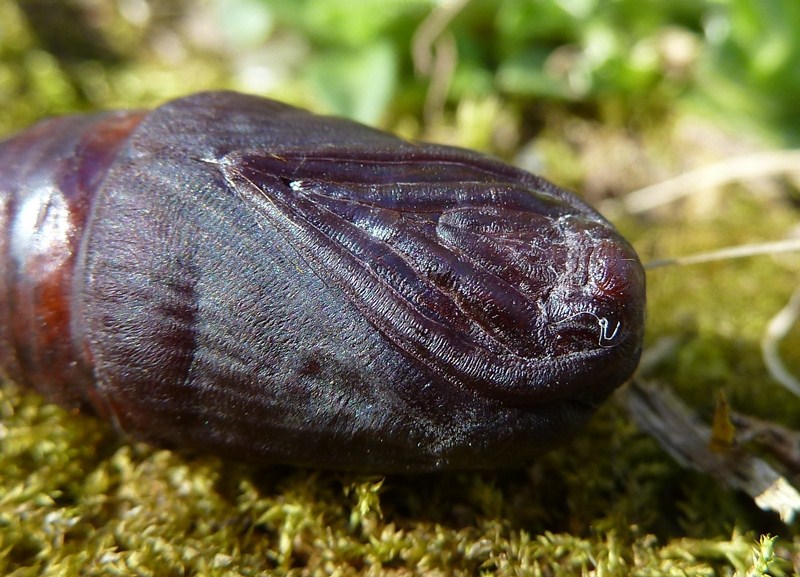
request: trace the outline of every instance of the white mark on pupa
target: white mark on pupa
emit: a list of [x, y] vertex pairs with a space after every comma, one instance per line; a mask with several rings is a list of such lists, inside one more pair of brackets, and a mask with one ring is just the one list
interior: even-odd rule
[[604, 341], [609, 342], [613, 340], [616, 336], [621, 326], [621, 322], [617, 320], [615, 327], [610, 335], [608, 334], [609, 324], [609, 320], [605, 317], [597, 317], [597, 315], [593, 315], [597, 318], [600, 329], [601, 329], [600, 336], [598, 343], [600, 346], [604, 346], [603, 343]]
[[565, 319], [558, 321], [558, 324], [569, 321], [579, 315], [586, 314], [593, 316], [597, 321], [599, 329], [598, 346], [603, 347], [609, 347], [614, 346], [613, 341], [620, 331], [621, 325], [621, 321], [616, 321], [613, 330], [610, 331], [611, 321], [606, 317], [601, 317], [590, 311], [581, 311], [583, 312], [578, 312]]

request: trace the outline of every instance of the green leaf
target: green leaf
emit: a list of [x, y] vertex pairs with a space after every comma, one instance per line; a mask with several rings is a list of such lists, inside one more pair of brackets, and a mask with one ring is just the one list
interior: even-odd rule
[[312, 63], [308, 71], [309, 79], [314, 87], [316, 96], [321, 99], [331, 114], [343, 116], [369, 124], [376, 124], [381, 118], [394, 92], [398, 74], [397, 57], [394, 47], [388, 42], [378, 41], [358, 50], [343, 50], [321, 56]]

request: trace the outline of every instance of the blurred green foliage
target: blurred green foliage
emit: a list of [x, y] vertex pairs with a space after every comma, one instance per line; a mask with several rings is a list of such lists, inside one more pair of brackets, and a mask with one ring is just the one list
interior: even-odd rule
[[185, 0], [108, 2], [29, 0], [17, 3], [5, 0], [0, 5], [0, 98], [13, 103], [25, 95], [32, 98], [22, 109], [3, 107], [0, 128], [17, 125], [8, 115], [22, 118], [102, 105], [137, 104], [196, 89], [223, 86], [278, 95], [372, 123], [405, 114], [419, 115], [431, 79], [415, 70], [412, 51], [415, 34], [432, 10], [453, 6], [446, 32], [455, 41], [455, 63], [445, 102], [451, 107], [464, 100], [499, 95], [515, 104], [523, 117], [541, 120], [555, 104], [609, 122], [641, 127], [686, 104], [783, 142], [796, 142], [800, 120], [796, 95], [800, 87], [800, 5], [794, 0], [475, 0], [462, 5], [424, 0], [357, 0], [345, 3], [322, 0], [212, 0], [192, 4]]
[[[641, 125], [659, 118], [658, 113], [671, 109], [681, 97], [722, 118], [740, 117], [749, 128], [757, 128], [787, 142], [796, 142], [800, 119], [796, 95], [800, 87], [800, 4], [791, 0], [550, 0], [472, 0], [455, 14], [448, 32], [456, 39], [458, 63], [448, 96], [451, 103], [495, 93], [514, 100], [522, 107], [541, 107], [544, 101], [579, 105], [606, 120]], [[327, 2], [323, 0], [265, 1], [277, 28], [286, 27], [299, 30], [310, 43], [308, 74], [335, 112], [375, 121], [378, 113], [393, 100], [418, 109], [426, 81], [414, 73], [410, 47], [422, 17], [438, 4], [421, 0]], [[321, 77], [319, 67], [328, 68], [328, 77]], [[363, 54], [375, 51], [376, 55], [368, 59]]]
[[697, 81], [697, 91], [720, 115], [746, 117], [750, 125], [763, 125], [789, 143], [796, 145], [800, 142], [800, 79], [800, 3], [789, 0], [730, 0], [718, 3], [705, 16], [705, 28], [709, 54], [708, 61]]

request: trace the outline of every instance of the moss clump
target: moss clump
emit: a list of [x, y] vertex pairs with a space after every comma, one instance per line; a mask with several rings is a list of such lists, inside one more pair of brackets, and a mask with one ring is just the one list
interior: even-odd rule
[[[91, 418], [66, 413], [10, 386], [0, 389], [3, 416], [0, 449], [0, 573], [19, 575], [155, 575], [362, 574], [485, 574], [577, 575], [598, 569], [609, 575], [660, 574], [678, 567], [688, 575], [712, 575], [726, 567], [749, 568], [766, 563], [781, 567], [774, 553], [757, 559], [758, 514], [732, 494], [720, 492], [711, 480], [683, 472], [628, 423], [613, 404], [604, 409], [585, 435], [524, 470], [493, 474], [457, 474], [378, 478], [278, 467], [254, 468], [200, 455], [186, 455], [121, 441], [107, 426]], [[778, 540], [777, 551], [788, 544]]]

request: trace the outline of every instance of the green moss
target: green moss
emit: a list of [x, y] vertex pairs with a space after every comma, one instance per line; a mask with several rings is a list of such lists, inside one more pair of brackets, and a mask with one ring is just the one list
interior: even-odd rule
[[0, 390], [3, 413], [0, 464], [0, 571], [4, 574], [87, 575], [253, 575], [269, 571], [278, 574], [319, 571], [352, 574], [413, 571], [428, 574], [535, 574], [576, 575], [600, 567], [608, 575], [659, 574], [671, 567], [698, 575], [712, 574], [726, 566], [749, 567], [756, 551], [757, 523], [747, 523], [737, 496], [721, 492], [711, 480], [683, 472], [626, 422], [618, 407], [607, 405], [586, 433], [562, 450], [549, 454], [526, 470], [494, 474], [469, 474], [376, 478], [278, 467], [258, 469], [199, 455], [183, 455], [138, 444], [126, 444], [104, 425], [88, 417], [71, 415], [7, 386]]

